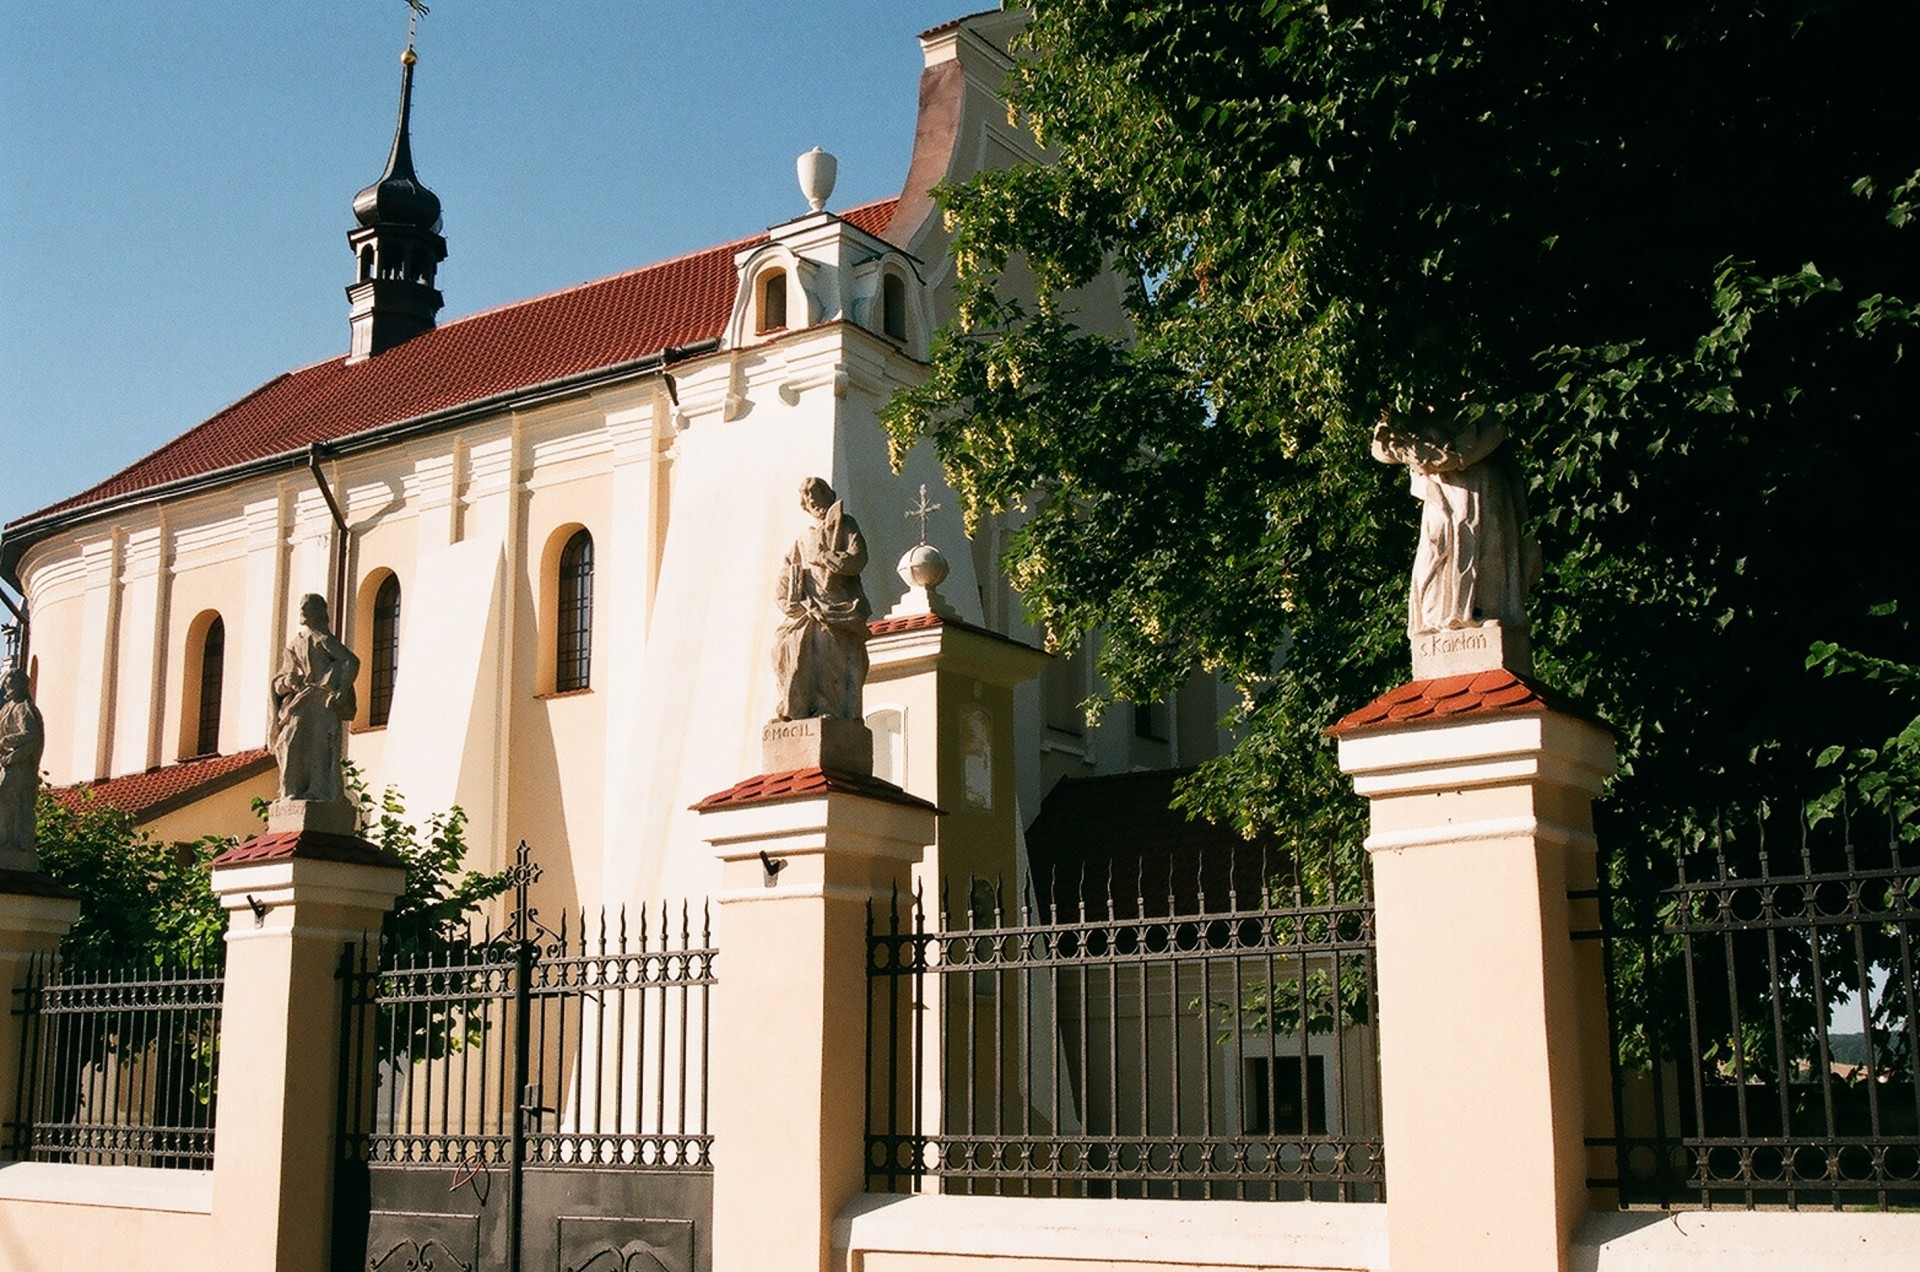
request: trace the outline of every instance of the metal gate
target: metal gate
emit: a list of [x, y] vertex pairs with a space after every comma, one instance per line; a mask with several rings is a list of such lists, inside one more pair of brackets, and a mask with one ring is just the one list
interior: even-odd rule
[[514, 904], [507, 930], [426, 949], [351, 949], [342, 970], [341, 1158], [336, 1171], [335, 1267], [373, 1272], [434, 1268], [437, 1272], [706, 1272], [710, 1268], [711, 1144], [707, 1113], [708, 1008], [716, 961], [707, 915], [660, 905], [630, 918], [625, 911], [569, 915], [550, 928], [528, 902], [528, 888], [540, 876], [522, 843], [514, 870]]

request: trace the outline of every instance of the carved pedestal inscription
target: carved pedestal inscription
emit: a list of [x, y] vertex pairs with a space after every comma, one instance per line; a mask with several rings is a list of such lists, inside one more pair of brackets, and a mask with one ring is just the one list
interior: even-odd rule
[[1530, 643], [1525, 633], [1494, 622], [1480, 625], [1415, 633], [1411, 636], [1414, 680], [1423, 680], [1504, 668], [1523, 674], [1531, 673]]
[[763, 772], [777, 773], [815, 767], [862, 775], [871, 775], [873, 768], [873, 740], [871, 731], [860, 721], [823, 717], [771, 722], [763, 729]]

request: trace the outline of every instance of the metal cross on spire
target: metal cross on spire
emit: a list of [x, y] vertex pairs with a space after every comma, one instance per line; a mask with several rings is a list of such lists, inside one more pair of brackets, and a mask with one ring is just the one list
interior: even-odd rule
[[421, 0], [404, 0], [409, 9], [408, 28], [408, 48], [412, 47], [414, 43], [418, 19], [427, 15], [430, 11], [426, 3]]
[[919, 487], [919, 495], [918, 506], [907, 509], [905, 516], [910, 519], [919, 518], [919, 544], [927, 544], [927, 517], [933, 512], [940, 510], [942, 505], [938, 503], [929, 504], [927, 500], [927, 486], [922, 482]]

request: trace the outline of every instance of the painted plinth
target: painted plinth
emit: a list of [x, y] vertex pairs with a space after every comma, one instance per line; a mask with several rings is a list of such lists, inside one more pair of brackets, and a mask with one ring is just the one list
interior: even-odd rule
[[214, 1171], [214, 1209], [221, 1256], [210, 1264], [275, 1272], [325, 1272], [329, 1267], [333, 1170], [336, 1152], [340, 1009], [336, 974], [343, 945], [378, 931], [383, 917], [403, 888], [406, 870], [399, 860], [350, 835], [313, 831], [284, 831], [261, 836], [229, 850], [213, 863], [212, 886], [230, 917], [218, 1081], [220, 1100]]
[[1586, 1135], [1608, 1135], [1611, 1121], [1604, 994], [1597, 946], [1573, 943], [1567, 892], [1592, 885], [1595, 853], [1590, 803], [1614, 768], [1613, 739], [1603, 727], [1563, 710], [1539, 685], [1503, 670], [1403, 685], [1334, 726], [1342, 768], [1371, 802], [1371, 832], [1365, 846], [1373, 858], [1390, 1265], [1397, 1272], [1490, 1268], [1548, 1272], [1566, 1268], [1572, 1233], [1589, 1209]]
[[811, 1272], [828, 1267], [832, 1222], [863, 1189], [866, 1067], [869, 1043], [865, 1036], [867, 904], [906, 887], [912, 867], [934, 837], [935, 807], [877, 779], [814, 769], [756, 777], [699, 802], [701, 832], [721, 864], [717, 925], [725, 960], [712, 1001], [712, 1123], [715, 1135], [714, 1272]]

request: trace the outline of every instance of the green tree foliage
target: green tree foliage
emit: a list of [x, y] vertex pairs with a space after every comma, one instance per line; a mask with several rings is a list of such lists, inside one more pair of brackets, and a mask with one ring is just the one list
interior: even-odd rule
[[[61, 943], [62, 956], [94, 967], [203, 966], [218, 962], [227, 924], [209, 880], [212, 860], [239, 841], [214, 835], [189, 844], [164, 844], [140, 829], [135, 819], [84, 792], [70, 807], [43, 789], [37, 806], [36, 847], [46, 872], [81, 898], [81, 916]], [[385, 919], [381, 933], [387, 950], [410, 957], [464, 941], [466, 922], [511, 886], [508, 873], [466, 870], [465, 814], [457, 806], [418, 825], [408, 818], [403, 797], [391, 787], [376, 799], [349, 763], [346, 783], [361, 811], [362, 837], [406, 863], [406, 887]], [[264, 817], [264, 801], [255, 808]]]
[[[1009, 576], [1061, 644], [1100, 629], [1100, 668], [1118, 694], [1146, 702], [1203, 666], [1245, 687], [1237, 751], [1202, 772], [1188, 798], [1219, 817], [1356, 843], [1361, 806], [1338, 776], [1322, 728], [1407, 675], [1404, 590], [1418, 516], [1402, 474], [1368, 457], [1378, 420], [1497, 419], [1518, 447], [1547, 573], [1531, 599], [1539, 672], [1618, 730], [1625, 764], [1607, 806], [1647, 865], [1708, 824], [1705, 810], [1798, 786], [1824, 747], [1879, 746], [1905, 719], [1881, 683], [1808, 671], [1815, 642], [1911, 662], [1920, 575], [1904, 563], [1902, 507], [1920, 454], [1914, 358], [1920, 109], [1907, 62], [1920, 42], [1920, 9], [1848, 0], [1643, 5], [1607, 0], [1227, 2], [1032, 0], [1025, 58], [1012, 73], [1011, 111], [1058, 155], [1051, 165], [985, 173], [942, 194], [955, 249], [957, 320], [936, 340], [929, 379], [888, 410], [896, 447], [930, 437], [970, 515], [1013, 510]], [[1127, 338], [1083, 326], [1074, 292], [1111, 266], [1127, 284]]]
[[82, 912], [59, 947], [66, 960], [90, 967], [205, 966], [217, 957], [227, 922], [208, 883], [208, 864], [230, 841], [214, 837], [191, 844], [163, 844], [140, 829], [133, 817], [84, 793], [69, 807], [43, 788], [36, 809], [36, 848], [45, 873], [80, 896]]
[[345, 775], [350, 795], [361, 811], [361, 837], [407, 864], [407, 885], [384, 921], [381, 936], [386, 957], [412, 958], [468, 942], [467, 927], [488, 902], [506, 893], [512, 886], [510, 871], [487, 872], [462, 869], [469, 848], [464, 837], [467, 815], [456, 805], [446, 812], [430, 815], [422, 826], [408, 820], [404, 797], [391, 785], [376, 800], [356, 767], [348, 762]]

